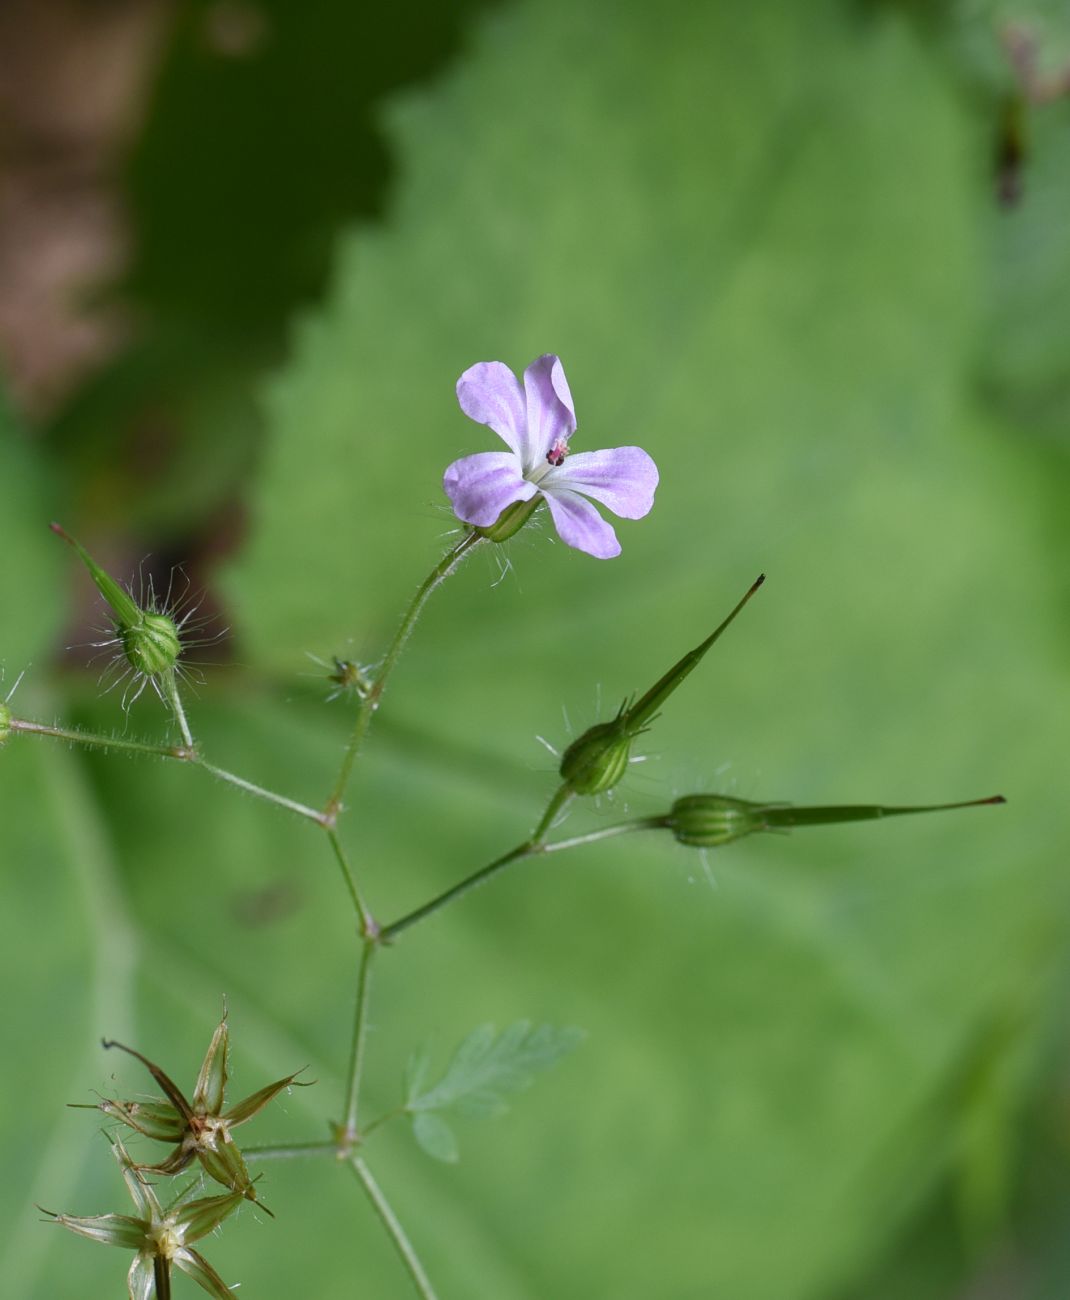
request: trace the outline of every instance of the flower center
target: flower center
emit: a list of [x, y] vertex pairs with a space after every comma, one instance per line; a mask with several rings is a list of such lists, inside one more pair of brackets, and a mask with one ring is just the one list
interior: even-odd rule
[[558, 467], [563, 463], [569, 451], [567, 439], [563, 437], [558, 437], [555, 441], [546, 455], [546, 460], [551, 467]]

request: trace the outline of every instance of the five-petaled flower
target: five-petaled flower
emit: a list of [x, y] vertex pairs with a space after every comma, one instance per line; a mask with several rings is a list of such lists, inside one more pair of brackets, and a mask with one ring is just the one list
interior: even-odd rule
[[490, 528], [509, 505], [545, 498], [560, 537], [568, 544], [599, 558], [612, 558], [621, 552], [614, 528], [602, 518], [589, 499], [599, 502], [621, 518], [638, 519], [650, 512], [659, 474], [651, 457], [639, 447], [628, 446], [570, 455], [569, 440], [576, 428], [575, 408], [561, 362], [555, 354], [538, 357], [524, 372], [523, 386], [503, 362], [481, 362], [464, 371], [457, 384], [458, 401], [467, 416], [494, 429], [511, 450], [480, 453], [453, 462], [444, 473], [444, 488], [459, 519], [475, 527]]

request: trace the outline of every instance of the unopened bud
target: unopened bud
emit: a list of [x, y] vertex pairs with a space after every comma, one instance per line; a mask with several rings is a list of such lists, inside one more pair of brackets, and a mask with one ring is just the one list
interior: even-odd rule
[[597, 724], [589, 729], [566, 749], [560, 767], [561, 778], [574, 793], [581, 795], [595, 795], [611, 790], [622, 778], [629, 764], [632, 736], [627, 727], [623, 710], [613, 721]]

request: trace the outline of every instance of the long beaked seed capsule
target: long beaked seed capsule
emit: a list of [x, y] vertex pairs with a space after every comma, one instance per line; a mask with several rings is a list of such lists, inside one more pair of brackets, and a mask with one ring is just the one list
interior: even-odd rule
[[662, 704], [702, 660], [706, 653], [733, 621], [764, 581], [764, 573], [756, 580], [722, 623], [699, 645], [687, 653], [635, 702], [623, 704], [613, 720], [593, 725], [565, 750], [559, 770], [562, 779], [575, 795], [595, 795], [609, 791], [622, 779], [630, 762], [631, 746], [635, 738], [645, 730]]
[[1005, 803], [1004, 797], [999, 795], [977, 800], [935, 805], [907, 806], [863, 805], [834, 805], [798, 807], [785, 803], [758, 803], [716, 794], [692, 794], [676, 800], [666, 819], [666, 824], [680, 843], [695, 847], [715, 848], [754, 832], [791, 829], [795, 827], [836, 824]]
[[51, 529], [69, 544], [85, 565], [94, 583], [114, 614], [116, 630], [126, 658], [136, 673], [145, 678], [160, 677], [175, 667], [182, 650], [179, 630], [172, 618], [164, 613], [142, 609], [128, 592], [92, 559], [84, 547], [57, 523], [52, 523]]

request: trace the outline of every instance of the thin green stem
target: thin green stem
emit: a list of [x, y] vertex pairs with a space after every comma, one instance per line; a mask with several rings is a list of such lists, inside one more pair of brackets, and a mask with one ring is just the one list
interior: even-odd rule
[[338, 1146], [336, 1142], [330, 1141], [298, 1143], [242, 1148], [242, 1154], [248, 1162], [278, 1160], [298, 1159], [321, 1156], [338, 1156]]
[[578, 847], [638, 831], [664, 829], [669, 825], [666, 815], [659, 815], [635, 819], [602, 828], [580, 835], [541, 846], [541, 852], [547, 854], [554, 853]]
[[350, 1162], [375, 1211], [390, 1237], [394, 1246], [419, 1294], [425, 1300], [436, 1300], [436, 1293], [419, 1259], [400, 1222], [365, 1162], [355, 1155]]
[[345, 1112], [345, 1133], [348, 1138], [356, 1140], [358, 1133], [359, 1096], [364, 1065], [371, 964], [378, 945], [377, 938], [365, 936], [357, 978], [356, 1003], [347, 1082]]
[[185, 745], [190, 749], [194, 749], [194, 743], [178, 688], [175, 670], [171, 669], [160, 674], [160, 680], [162, 695], [174, 714]]
[[347, 890], [359, 918], [361, 933], [365, 938], [374, 933], [374, 924], [369, 910], [361, 894], [354, 874], [335, 827], [329, 826], [327, 831], [330, 844], [340, 867]]
[[363, 1143], [372, 1133], [392, 1120], [409, 1113], [407, 1105], [402, 1105], [386, 1112], [364, 1126], [359, 1137]]
[[152, 755], [189, 762], [193, 755], [183, 746], [172, 746], [131, 740], [50, 725], [12, 717], [10, 724], [10, 730], [60, 739], [90, 748], [116, 749]]
[[379, 706], [389, 678], [429, 596], [442, 581], [452, 573], [466, 555], [484, 539], [478, 532], [471, 531], [446, 553], [420, 586], [404, 614], [370, 689], [361, 701], [353, 729], [349, 738], [337, 779], [326, 806], [327, 815], [334, 817], [341, 806], [354, 764], [372, 717]]
[[549, 823], [545, 815], [537, 834], [401, 918], [382, 928], [380, 938], [383, 943], [389, 943], [404, 931], [492, 879], [513, 864], [528, 858], [559, 852], [636, 831], [662, 829], [667, 825], [664, 816], [646, 817], [597, 829], [582, 835], [548, 844], [538, 838], [540, 831], [544, 832]]
[[328, 826], [327, 820], [322, 812], [290, 798], [267, 789], [206, 761], [195, 752], [186, 756], [188, 761], [221, 780], [237, 787], [250, 794], [312, 821], [322, 826]]
[[221, 780], [329, 829], [329, 824], [325, 814], [288, 797], [269, 790], [208, 762], [190, 745], [167, 745], [138, 741], [45, 724], [22, 719], [12, 718], [9, 725], [12, 731], [60, 739], [89, 748], [113, 749], [171, 759], [198, 767]]

